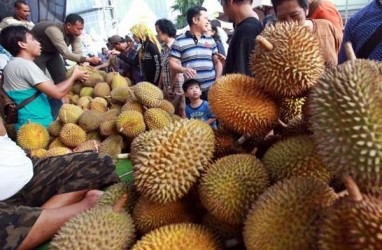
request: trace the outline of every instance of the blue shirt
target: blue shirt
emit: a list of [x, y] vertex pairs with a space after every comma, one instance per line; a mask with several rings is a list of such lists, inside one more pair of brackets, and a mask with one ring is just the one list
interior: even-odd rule
[[[208, 102], [203, 100], [200, 106], [196, 108], [192, 108], [190, 104], [189, 103], [186, 107], [186, 114], [187, 118], [192, 119], [197, 119], [206, 122], [211, 118], [215, 118], [215, 116], [210, 110], [209, 104]], [[211, 124], [211, 127], [215, 129], [217, 128], [216, 121]]]
[[[377, 3], [378, 0], [373, 0], [371, 3], [359, 11], [353, 16], [349, 19], [345, 27], [343, 41], [340, 52], [339, 57], [339, 63], [344, 63], [347, 59], [344, 47], [345, 42], [350, 41], [357, 57], [357, 53], [368, 40], [372, 36], [376, 30], [382, 23], [382, 4]], [[382, 40], [377, 46], [371, 53], [368, 58], [369, 59], [382, 61]]]
[[213, 53], [217, 53], [218, 51], [217, 45], [212, 37], [203, 35], [199, 40], [188, 31], [186, 33], [178, 37], [174, 42], [171, 48], [170, 53], [170, 57], [176, 58], [180, 60], [183, 67], [191, 68], [197, 71], [197, 76], [194, 78], [201, 83], [201, 87], [202, 91], [206, 91], [211, 87], [215, 80], [216, 74], [214, 64], [212, 58]]

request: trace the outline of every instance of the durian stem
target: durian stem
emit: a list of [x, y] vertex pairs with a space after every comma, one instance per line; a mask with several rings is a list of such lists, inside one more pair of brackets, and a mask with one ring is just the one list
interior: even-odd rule
[[256, 43], [262, 47], [264, 49], [268, 51], [272, 51], [274, 47], [266, 38], [260, 35], [259, 34], [256, 38]]
[[96, 142], [96, 140], [93, 140], [93, 143], [95, 147], [96, 153], [99, 153], [99, 148]]
[[361, 192], [360, 192], [359, 188], [353, 179], [349, 176], [345, 176], [344, 178], [343, 176], [343, 182], [346, 187], [347, 190], [350, 197], [353, 201], [360, 201], [363, 199], [362, 196]]
[[279, 119], [278, 118], [278, 122], [283, 128], [287, 128], [289, 126], [287, 124], [283, 122]]
[[245, 143], [249, 138], [249, 136], [245, 135], [244, 135], [240, 137], [236, 142], [237, 145], [241, 145]]
[[133, 173], [133, 171], [130, 171], [120, 176], [117, 177], [122, 178], [129, 175]]
[[346, 42], [344, 46], [346, 54], [348, 60], [355, 60], [357, 59], [351, 43], [352, 42]]
[[127, 153], [125, 154], [120, 154], [118, 155], [118, 159], [128, 159], [129, 158], [129, 154]]
[[115, 205], [113, 207], [113, 211], [116, 213], [120, 213], [124, 211], [124, 208], [127, 202], [128, 197], [127, 194], [124, 194], [120, 199], [116, 201]]

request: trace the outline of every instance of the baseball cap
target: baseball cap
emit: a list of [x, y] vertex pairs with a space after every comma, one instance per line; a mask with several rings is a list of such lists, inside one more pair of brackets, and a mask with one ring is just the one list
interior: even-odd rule
[[111, 46], [114, 46], [116, 43], [125, 42], [125, 39], [117, 35], [113, 35], [115, 36], [110, 37], [108, 40]]

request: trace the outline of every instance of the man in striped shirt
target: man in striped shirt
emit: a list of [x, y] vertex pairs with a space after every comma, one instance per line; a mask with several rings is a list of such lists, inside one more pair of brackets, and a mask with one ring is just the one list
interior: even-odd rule
[[187, 13], [187, 21], [191, 29], [176, 39], [171, 48], [169, 62], [171, 74], [183, 73], [185, 79], [197, 79], [201, 84], [202, 94], [201, 99], [207, 100], [209, 90], [217, 78], [221, 76], [223, 67], [216, 54], [218, 52], [216, 43], [212, 37], [205, 35], [208, 31], [208, 26], [209, 22], [207, 14], [207, 10], [203, 7], [197, 6], [190, 8]]

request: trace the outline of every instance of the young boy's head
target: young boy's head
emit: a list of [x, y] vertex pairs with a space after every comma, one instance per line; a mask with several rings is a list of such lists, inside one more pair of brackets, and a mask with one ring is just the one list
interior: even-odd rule
[[201, 94], [200, 82], [197, 80], [193, 79], [189, 79], [184, 82], [182, 87], [186, 97], [190, 99], [191, 100], [195, 100], [200, 98]]

